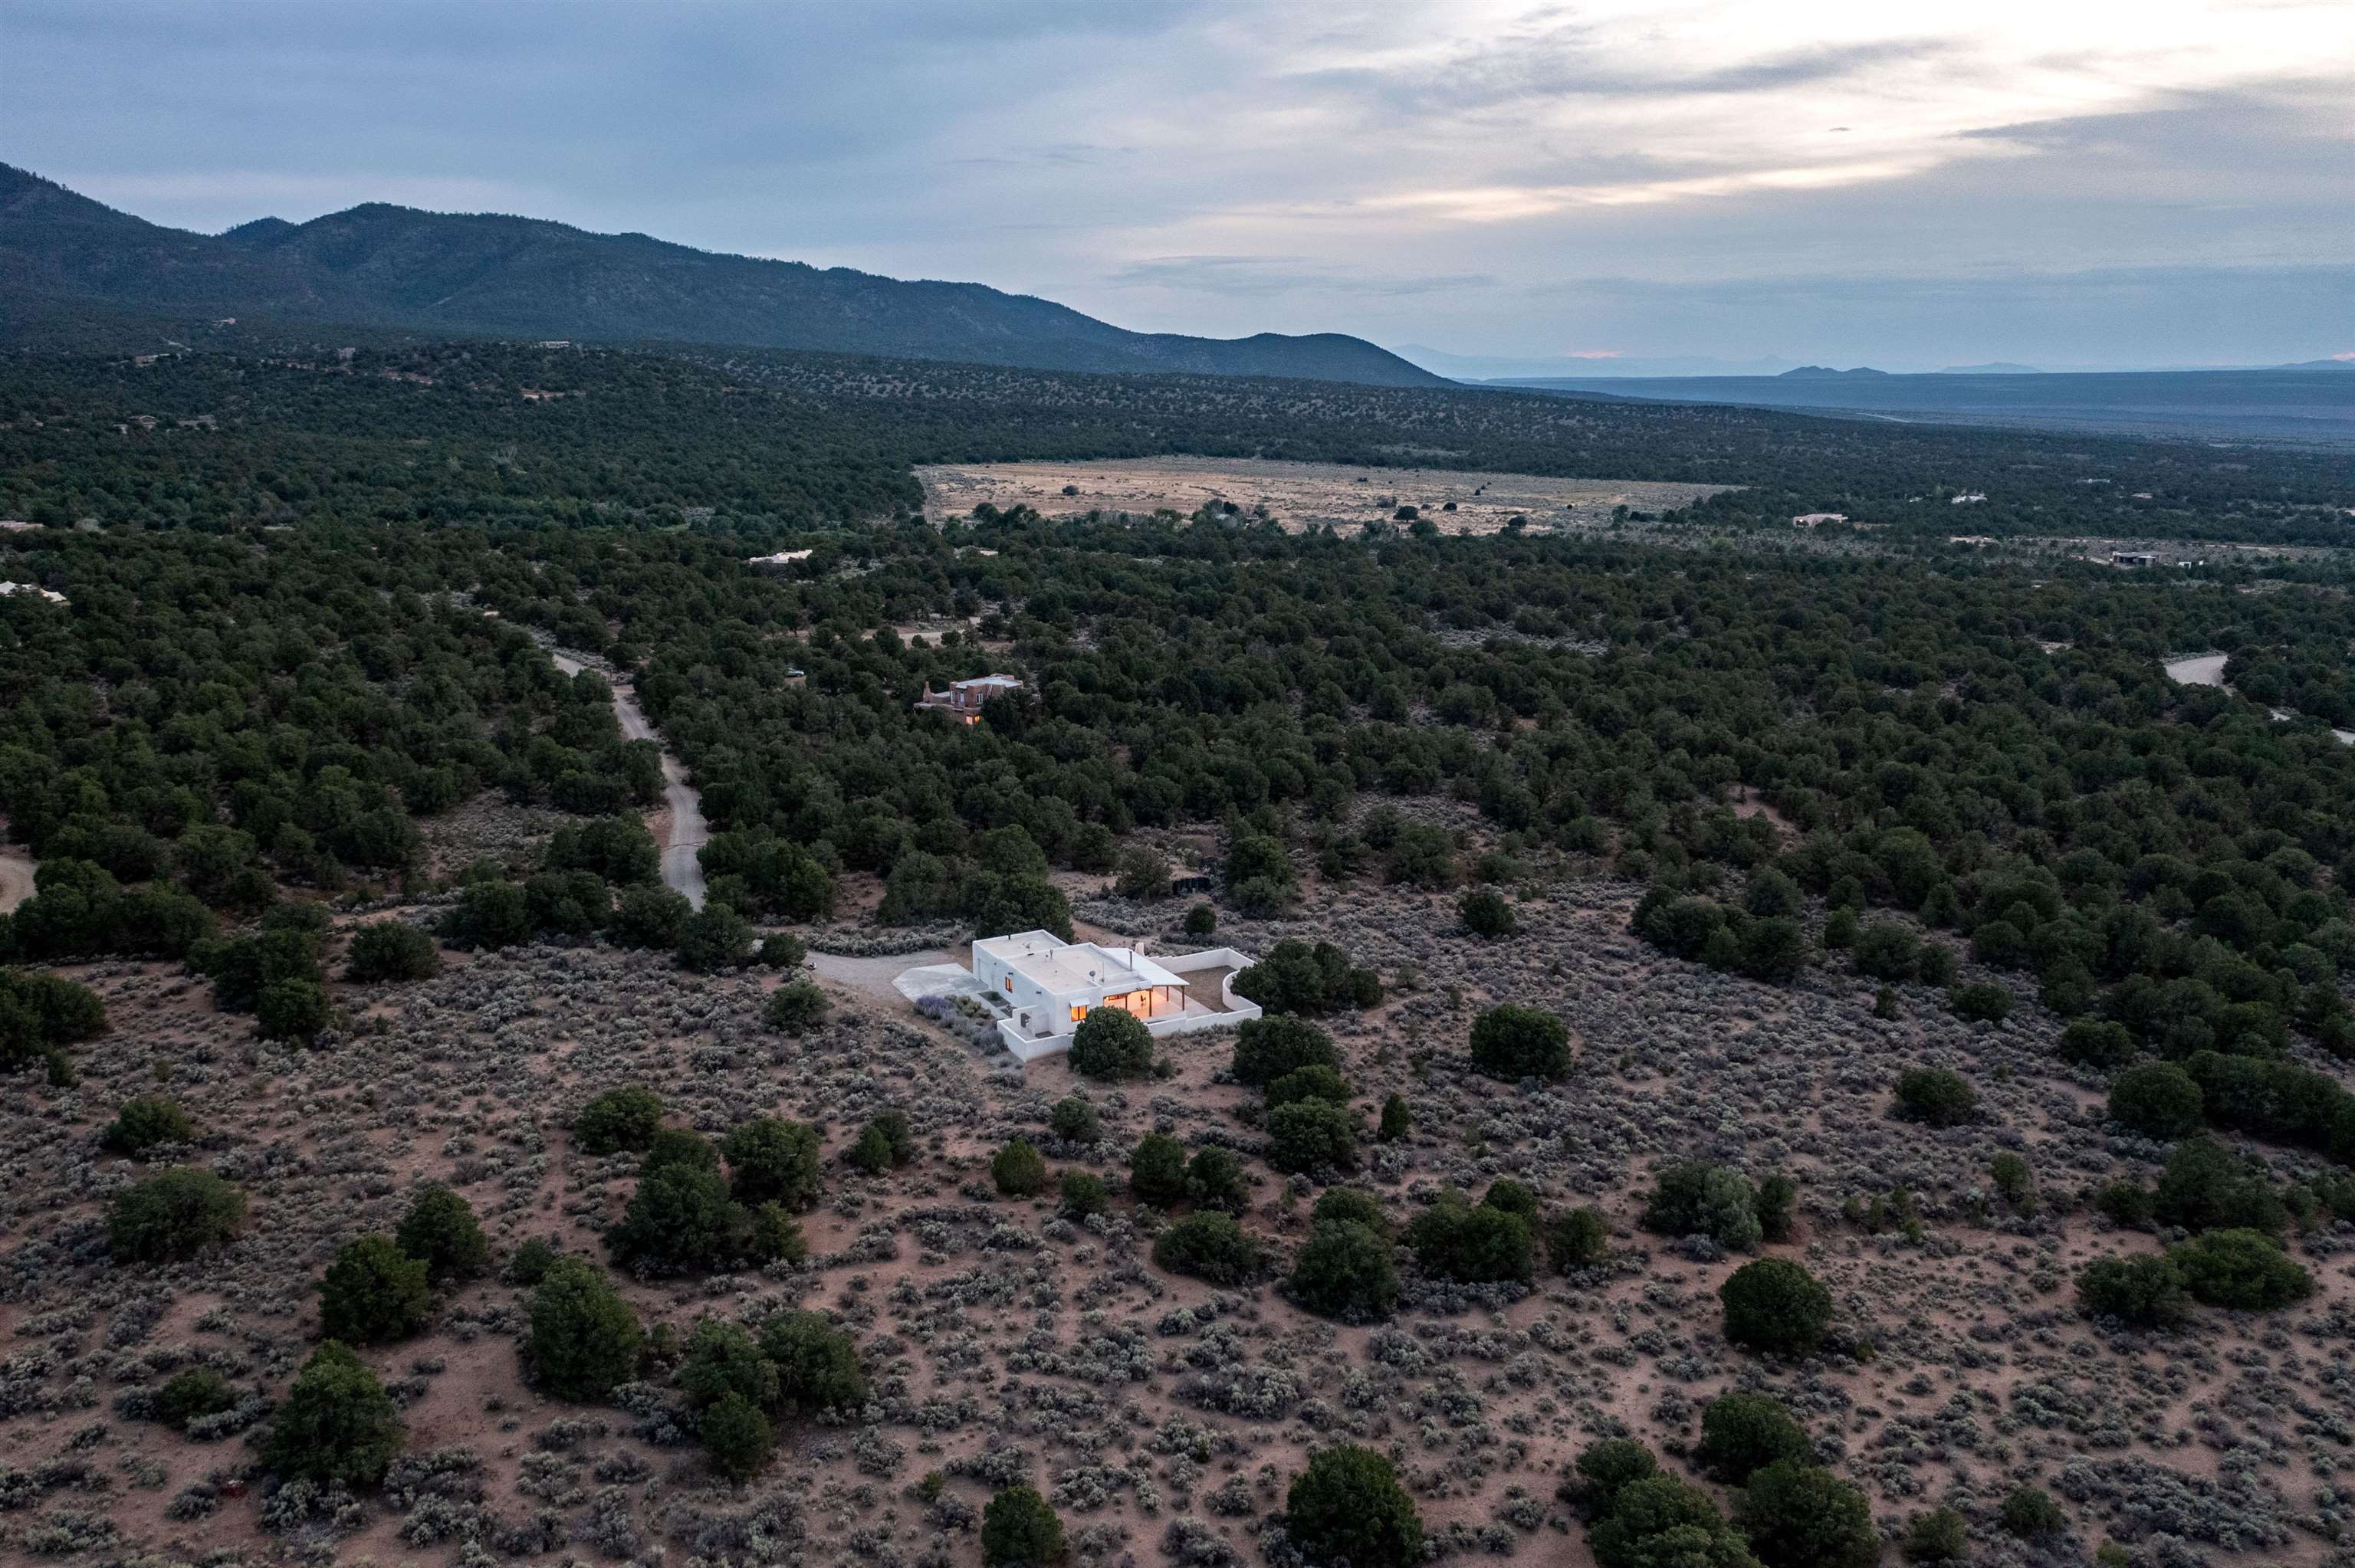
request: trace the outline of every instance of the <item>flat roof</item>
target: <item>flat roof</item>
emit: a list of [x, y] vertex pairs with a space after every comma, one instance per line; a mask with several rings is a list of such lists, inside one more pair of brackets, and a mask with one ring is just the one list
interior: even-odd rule
[[1059, 994], [1091, 989], [1118, 991], [1145, 986], [1185, 986], [1188, 981], [1131, 948], [1107, 948], [1095, 943], [1065, 943], [1047, 931], [1033, 931], [975, 940], [975, 950], [999, 959], [1050, 991]]

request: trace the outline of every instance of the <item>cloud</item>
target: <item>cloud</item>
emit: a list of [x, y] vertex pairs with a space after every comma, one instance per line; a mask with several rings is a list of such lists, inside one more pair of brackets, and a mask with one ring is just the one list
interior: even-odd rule
[[1170, 289], [1242, 297], [1257, 297], [1301, 291], [1332, 294], [1369, 294], [1397, 296], [1491, 288], [1499, 281], [1491, 275], [1476, 273], [1410, 276], [1369, 273], [1320, 265], [1302, 257], [1194, 255], [1147, 258], [1121, 268], [1105, 280], [1115, 286]]
[[[2343, 344], [2336, 316], [2291, 272], [2346, 256], [2355, 149], [2344, 84], [2355, 76], [2355, 8], [2339, 0], [2165, 0], [2135, 12], [2033, 0], [1800, 0], [1777, 8], [1712, 0], [1321, 0], [1314, 6], [1178, 0], [1084, 5], [1049, 0], [879, 0], [868, 5], [485, 5], [457, 1], [6, 0], [9, 157], [157, 220], [214, 230], [268, 210], [295, 220], [363, 200], [528, 212], [590, 228], [908, 276], [976, 278], [1143, 328], [1218, 334], [1327, 330], [1516, 354], [1529, 341], [1622, 344], [1628, 353], [1858, 358], [1835, 309], [1843, 279], [1944, 279], [1985, 308], [2006, 308], [1978, 281], [2177, 265], [2266, 304], [2195, 295], [2190, 273], [2165, 292], [2170, 313], [2264, 334]], [[1945, 314], [1935, 361], [2051, 356], [1980, 345], [1980, 325]], [[2073, 293], [2119, 349], [2159, 327]], [[1885, 313], [1873, 329], [1909, 344], [1924, 335]], [[1713, 302], [1750, 285], [1749, 319]]]

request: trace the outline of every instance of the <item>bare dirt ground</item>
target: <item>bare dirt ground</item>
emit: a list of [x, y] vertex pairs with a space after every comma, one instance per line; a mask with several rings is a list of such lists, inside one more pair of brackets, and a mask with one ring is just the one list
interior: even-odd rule
[[0, 844], [0, 914], [7, 913], [34, 895], [37, 866], [31, 856], [19, 846]]
[[1610, 520], [1615, 506], [1653, 513], [1687, 504], [1726, 487], [1653, 482], [1579, 480], [1434, 469], [1397, 469], [1252, 460], [1168, 457], [1078, 462], [1044, 461], [919, 467], [930, 519], [966, 515], [983, 501], [1005, 509], [1023, 503], [1049, 515], [1080, 514], [1093, 510], [1146, 515], [1163, 508], [1188, 515], [1207, 503], [1231, 503], [1247, 514], [1263, 505], [1286, 528], [1351, 527], [1392, 517], [1399, 507], [1412, 505], [1446, 533], [1494, 533], [1517, 514], [1534, 527], [1589, 526]]
[[[972, 1567], [977, 1511], [995, 1486], [1028, 1479], [1062, 1511], [1075, 1567], [1251, 1565], [1305, 1454], [1347, 1440], [1391, 1453], [1448, 1561], [1593, 1562], [1557, 1487], [1585, 1444], [1632, 1433], [1679, 1468], [1708, 1397], [1737, 1386], [1780, 1394], [1890, 1528], [1941, 1501], [1968, 1515], [1978, 1563], [2010, 1568], [2080, 1563], [2106, 1538], [2128, 1543], [2137, 1566], [2325, 1564], [2355, 1492], [2354, 1227], [2292, 1238], [2317, 1293], [2275, 1315], [2200, 1312], [2180, 1334], [2105, 1334], [2078, 1312], [2069, 1281], [2087, 1259], [2156, 1245], [2094, 1217], [2085, 1195], [2115, 1175], [2150, 1176], [2160, 1148], [2105, 1128], [2098, 1093], [2055, 1068], [2056, 1021], [2026, 1000], [2004, 1025], [1964, 1025], [1925, 987], [1900, 986], [1900, 1020], [1872, 1016], [1873, 985], [1831, 969], [1770, 989], [1660, 958], [1625, 934], [1633, 885], [1589, 877], [1526, 889], [1518, 937], [1485, 943], [1460, 931], [1449, 898], [1360, 885], [1323, 888], [1294, 920], [1223, 923], [1217, 939], [1258, 952], [1284, 935], [1334, 940], [1393, 984], [1381, 1008], [1330, 1021], [1366, 1113], [1396, 1090], [1415, 1118], [1406, 1139], [1365, 1145], [1354, 1175], [1401, 1224], [1444, 1188], [1518, 1177], [1553, 1207], [1597, 1203], [1615, 1232], [1610, 1267], [1522, 1287], [1455, 1287], [1414, 1277], [1393, 1322], [1346, 1328], [1302, 1313], [1276, 1284], [1318, 1188], [1261, 1163], [1256, 1096], [1228, 1080], [1225, 1035], [1170, 1042], [1171, 1077], [1115, 1088], [1082, 1083], [1060, 1056], [1007, 1073], [845, 968], [829, 976], [833, 1018], [800, 1040], [762, 1025], [770, 974], [692, 977], [656, 955], [542, 945], [459, 959], [416, 984], [336, 988], [356, 1025], [304, 1050], [261, 1042], [174, 966], [118, 961], [69, 971], [105, 997], [114, 1029], [77, 1051], [78, 1086], [0, 1079], [8, 1178], [0, 1203], [0, 1560], [106, 1563], [613, 1562]], [[717, 1134], [757, 1113], [812, 1121], [830, 1156], [807, 1262], [735, 1276], [622, 1282], [642, 1319], [682, 1338], [705, 1315], [752, 1322], [787, 1304], [833, 1312], [858, 1336], [874, 1386], [849, 1421], [783, 1423], [777, 1460], [742, 1489], [711, 1477], [659, 1355], [605, 1407], [562, 1404], [531, 1390], [517, 1363], [529, 1293], [494, 1277], [444, 1296], [428, 1333], [365, 1352], [403, 1404], [411, 1436], [399, 1484], [264, 1528], [251, 1429], [197, 1443], [119, 1413], [118, 1403], [197, 1362], [275, 1398], [316, 1339], [316, 1278], [340, 1242], [392, 1226], [421, 1183], [451, 1182], [481, 1213], [499, 1262], [532, 1235], [591, 1257], [635, 1185], [634, 1162], [573, 1148], [570, 1119], [590, 1094], [627, 1082], [656, 1088], [674, 1124]], [[1268, 1281], [1222, 1291], [1150, 1266], [1152, 1215], [1126, 1199], [1082, 1225], [991, 1189], [987, 1157], [1011, 1136], [1120, 1184], [1129, 1148], [1152, 1130], [1242, 1151], [1255, 1184], [1246, 1223], [1279, 1262]], [[1655, 1169], [1695, 1154], [1801, 1181], [1796, 1255], [1835, 1292], [1833, 1348], [1802, 1364], [1762, 1362], [1723, 1340], [1714, 1291], [1742, 1259], [1636, 1228]], [[178, 1157], [236, 1180], [251, 1202], [244, 1234], [225, 1253], [157, 1269], [106, 1261], [104, 1201], [140, 1172], [93, 1142], [123, 1098], [160, 1090], [178, 1097], [202, 1131]], [[1580, 1061], [1567, 1082], [1526, 1089], [1474, 1075], [1462, 1053], [1472, 1017], [1507, 999], [1551, 1009], [1572, 1028]], [[1954, 1066], [1985, 1097], [1979, 1122], [1939, 1132], [1890, 1119], [1890, 1081], [1913, 1064]], [[914, 1165], [873, 1178], [838, 1162], [865, 1118], [888, 1106], [908, 1112], [922, 1147]], [[2052, 1491], [2071, 1520], [2066, 1541], [2029, 1547], [1994, 1526], [2001, 1497], [2022, 1482]], [[1904, 1190], [1920, 1208], [1919, 1240], [1844, 1220], [1844, 1204]], [[2031, 1215], [1990, 1197], [1987, 1161], [2007, 1148], [2030, 1160], [2041, 1202]], [[1067, 1147], [1045, 1130], [1048, 1107], [1077, 1091], [1099, 1108], [1104, 1141]], [[1190, 900], [1121, 921], [1156, 936]], [[2297, 1159], [2250, 1145], [2286, 1180]]]

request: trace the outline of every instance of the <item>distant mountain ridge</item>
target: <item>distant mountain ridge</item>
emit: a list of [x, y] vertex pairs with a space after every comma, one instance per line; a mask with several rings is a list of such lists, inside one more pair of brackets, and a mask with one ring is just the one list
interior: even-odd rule
[[1444, 386], [1447, 381], [1361, 339], [1336, 334], [1218, 339], [1126, 331], [1049, 301], [971, 283], [900, 281], [858, 271], [702, 251], [638, 234], [600, 235], [546, 220], [494, 215], [444, 215], [373, 202], [298, 224], [264, 217], [213, 237], [153, 225], [11, 165], [0, 164], [0, 338], [10, 316], [90, 302], [157, 316], [246, 315], [469, 335], [611, 342], [661, 340], [1000, 364], [1046, 369], [1285, 376], [1384, 386]]

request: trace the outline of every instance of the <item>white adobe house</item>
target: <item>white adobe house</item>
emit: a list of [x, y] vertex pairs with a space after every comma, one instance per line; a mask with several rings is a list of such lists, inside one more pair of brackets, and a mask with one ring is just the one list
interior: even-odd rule
[[946, 712], [968, 726], [977, 722], [985, 702], [1022, 689], [1024, 683], [1016, 676], [996, 673], [953, 683], [945, 691], [935, 693], [926, 682], [914, 706], [917, 710]]
[[1097, 1007], [1116, 1007], [1137, 1016], [1156, 1037], [1231, 1026], [1262, 1016], [1261, 1007], [1232, 991], [1232, 978], [1253, 960], [1229, 948], [1148, 958], [1139, 947], [1114, 947], [1093, 942], [1065, 942], [1043, 929], [975, 939], [970, 969], [953, 964], [910, 969], [894, 984], [911, 1002], [928, 996], [972, 996], [996, 1015], [998, 1033], [1007, 1049], [1021, 1062], [1068, 1050], [1080, 1022]]

